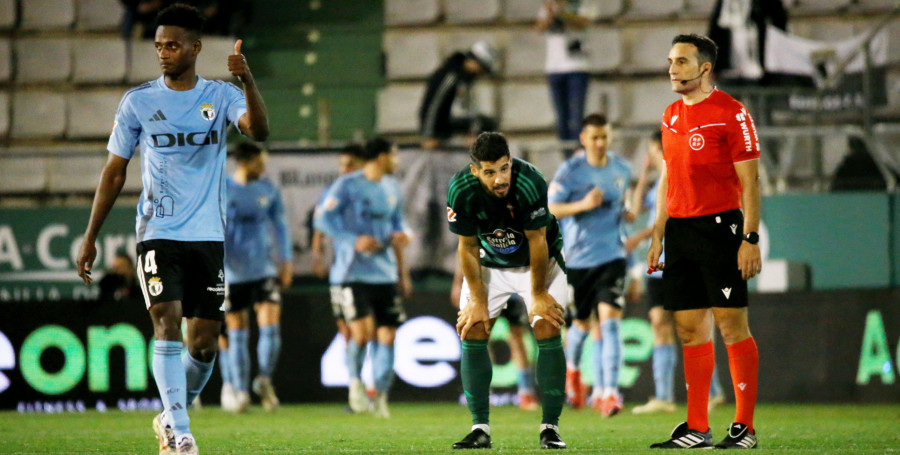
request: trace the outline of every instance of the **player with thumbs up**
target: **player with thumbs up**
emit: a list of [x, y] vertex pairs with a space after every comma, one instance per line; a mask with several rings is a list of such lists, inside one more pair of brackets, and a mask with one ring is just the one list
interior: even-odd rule
[[[188, 406], [204, 387], [212, 371], [217, 352], [217, 339], [223, 319], [222, 305], [225, 297], [224, 246], [226, 200], [225, 187], [226, 129], [234, 123], [241, 133], [261, 142], [269, 133], [266, 108], [241, 50], [241, 40], [235, 43], [234, 54], [227, 57], [229, 71], [242, 82], [243, 90], [228, 82], [207, 80], [196, 74], [196, 60], [202, 48], [203, 15], [190, 5], [175, 4], [160, 11], [154, 44], [163, 76], [127, 91], [119, 104], [108, 145], [108, 160], [103, 169], [77, 262], [78, 275], [88, 284], [92, 281], [90, 274], [96, 255], [95, 240], [124, 183], [127, 166], [137, 146], [141, 149], [143, 190], [137, 208], [136, 228], [137, 238], [138, 277], [154, 329], [152, 370], [165, 409], [152, 420], [162, 454], [198, 454], [198, 446], [189, 428]], [[186, 342], [182, 337], [182, 317], [188, 318]]]

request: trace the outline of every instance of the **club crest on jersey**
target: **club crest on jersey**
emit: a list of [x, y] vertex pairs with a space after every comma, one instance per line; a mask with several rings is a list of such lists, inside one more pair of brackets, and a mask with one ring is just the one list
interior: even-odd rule
[[216, 116], [216, 112], [212, 104], [201, 104], [201, 115], [205, 120], [210, 121], [214, 120]]
[[704, 147], [705, 143], [705, 139], [701, 134], [697, 133], [692, 135], [689, 139], [689, 145], [692, 150], [698, 151]]
[[496, 229], [489, 233], [481, 234], [482, 240], [494, 251], [500, 254], [512, 254], [520, 248], [524, 240], [523, 234], [512, 229]]
[[153, 277], [148, 280], [147, 285], [147, 290], [150, 295], [155, 297], [160, 295], [163, 290], [163, 285], [160, 277]]

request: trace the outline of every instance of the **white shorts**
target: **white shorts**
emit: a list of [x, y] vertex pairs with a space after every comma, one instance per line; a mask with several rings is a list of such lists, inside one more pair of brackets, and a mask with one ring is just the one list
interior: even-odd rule
[[[530, 314], [533, 305], [531, 288], [531, 267], [524, 267], [500, 269], [481, 267], [482, 279], [487, 289], [487, 294], [489, 317], [493, 319], [497, 318], [505, 307], [511, 295], [518, 294], [523, 298], [527, 309]], [[564, 308], [568, 305], [569, 293], [565, 274], [555, 260], [551, 260], [546, 281], [551, 283], [547, 292]], [[470, 303], [470, 290], [468, 284], [464, 277], [460, 298], [460, 310]], [[537, 317], [530, 322], [532, 326], [541, 318]]]

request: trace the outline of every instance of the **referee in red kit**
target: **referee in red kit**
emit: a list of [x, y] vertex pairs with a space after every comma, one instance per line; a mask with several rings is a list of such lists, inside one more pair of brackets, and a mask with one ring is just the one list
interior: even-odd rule
[[[661, 124], [664, 161], [658, 195], [659, 204], [647, 261], [650, 268], [663, 268], [664, 308], [674, 312], [678, 336], [682, 343], [687, 395], [687, 421], [676, 426], [669, 440], [651, 445], [651, 448], [713, 448], [707, 408], [709, 388], [714, 366], [714, 352], [710, 331], [714, 320], [727, 347], [736, 404], [736, 416], [725, 437], [715, 448], [754, 448], [757, 444], [753, 418], [757, 392], [758, 350], [749, 329], [747, 280], [761, 271], [758, 229], [760, 208], [758, 173], [759, 144], [754, 123], [743, 104], [711, 85], [710, 76], [716, 62], [717, 45], [707, 37], [692, 34], [675, 36], [668, 57], [671, 89], [682, 97], [666, 109]], [[664, 264], [659, 262], [664, 236], [666, 252]]]

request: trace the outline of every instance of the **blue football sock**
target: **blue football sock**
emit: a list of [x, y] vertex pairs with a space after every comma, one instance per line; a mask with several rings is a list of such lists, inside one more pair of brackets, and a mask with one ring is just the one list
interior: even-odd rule
[[591, 352], [591, 362], [593, 377], [593, 394], [599, 396], [596, 391], [602, 390], [603, 378], [603, 362], [602, 357], [604, 341], [601, 337], [601, 339], [593, 339], [593, 344]]
[[618, 385], [620, 365], [622, 358], [622, 341], [620, 337], [620, 330], [621, 320], [617, 318], [613, 318], [605, 320], [601, 324], [601, 330], [603, 341], [602, 361], [603, 369], [603, 380], [602, 384], [605, 390], [617, 389]]
[[654, 345], [653, 352], [653, 372], [655, 388], [655, 398], [663, 401], [674, 402], [674, 372], [676, 361], [676, 353], [674, 344]]
[[714, 364], [713, 372], [710, 385], [710, 391], [709, 393], [710, 397], [723, 395], [723, 391], [721, 383], [719, 376], [718, 367], [717, 363]]
[[249, 387], [250, 365], [250, 361], [248, 343], [249, 334], [247, 329], [228, 329], [230, 360], [232, 371], [232, 385], [235, 391], [247, 391]]
[[231, 368], [230, 355], [228, 349], [224, 349], [220, 348], [217, 358], [220, 372], [222, 378], [223, 386], [225, 383], [232, 384], [232, 373]]
[[378, 343], [375, 347], [375, 352], [373, 358], [373, 373], [376, 391], [379, 393], [384, 393], [388, 391], [393, 381], [394, 373], [393, 367], [394, 363], [394, 348], [393, 344], [386, 344]]
[[360, 346], [352, 339], [347, 342], [347, 349], [346, 358], [348, 371], [350, 379], [360, 379], [366, 350], [365, 351], [365, 346]]
[[190, 432], [186, 396], [187, 398], [185, 369], [180, 358], [183, 342], [155, 340], [152, 367], [154, 376], [164, 408], [173, 426], [176, 437]]
[[518, 385], [518, 394], [531, 394], [535, 393], [535, 374], [534, 369], [530, 366], [518, 371], [518, 377], [517, 381]]
[[574, 324], [567, 329], [565, 353], [567, 361], [567, 368], [577, 370], [580, 366], [584, 343], [588, 334], [583, 331]]
[[278, 324], [259, 326], [259, 339], [257, 347], [257, 355], [259, 366], [259, 375], [264, 376], [271, 377], [276, 367], [281, 348], [280, 326]]
[[190, 406], [203, 389], [212, 373], [215, 363], [215, 357], [209, 362], [202, 362], [194, 358], [187, 351], [182, 354], [182, 363], [184, 367], [186, 376], [186, 401]]

